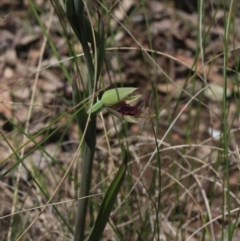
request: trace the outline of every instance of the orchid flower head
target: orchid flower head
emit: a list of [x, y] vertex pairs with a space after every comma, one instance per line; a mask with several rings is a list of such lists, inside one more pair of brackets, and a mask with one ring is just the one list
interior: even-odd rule
[[101, 111], [105, 108], [111, 113], [115, 116], [128, 122], [134, 123], [138, 123], [137, 122], [135, 118], [149, 118], [154, 116], [154, 115], [150, 109], [145, 107], [145, 105], [141, 105], [135, 106], [130, 105], [133, 101], [137, 100], [142, 95], [129, 96], [138, 88], [126, 87], [122, 87], [120, 88], [116, 88], [105, 91], [100, 100], [96, 102], [88, 112], [92, 114], [96, 114]]

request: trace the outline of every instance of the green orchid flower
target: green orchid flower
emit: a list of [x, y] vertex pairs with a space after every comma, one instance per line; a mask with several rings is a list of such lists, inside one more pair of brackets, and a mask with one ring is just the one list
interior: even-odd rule
[[142, 95], [129, 96], [138, 88], [134, 88], [122, 87], [123, 88], [119, 88], [111, 89], [105, 92], [104, 93], [99, 101], [96, 102], [88, 112], [88, 113], [95, 114], [99, 113], [101, 111], [105, 108], [111, 113], [115, 116], [125, 121], [132, 123], [137, 123], [136, 119], [134, 118], [148, 118], [154, 116], [150, 109], [145, 107], [144, 105], [134, 106], [132, 106], [129, 104], [138, 99]]

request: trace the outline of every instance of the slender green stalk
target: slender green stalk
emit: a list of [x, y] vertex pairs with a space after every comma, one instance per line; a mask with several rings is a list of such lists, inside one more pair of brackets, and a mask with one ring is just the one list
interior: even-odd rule
[[[88, 198], [83, 198], [89, 195], [91, 184], [92, 168], [95, 150], [96, 142], [96, 136], [95, 132], [96, 122], [96, 117], [93, 116], [88, 124], [84, 125], [87, 121], [87, 116], [85, 110], [80, 106], [75, 109], [77, 119], [79, 126], [83, 133], [86, 127], [85, 139], [82, 163], [82, 169], [80, 184], [80, 198], [78, 202], [78, 207], [76, 215], [75, 225], [74, 240], [76, 241], [84, 239], [85, 223], [86, 216], [87, 212], [88, 202]], [[80, 95], [78, 89], [76, 88], [75, 81], [73, 81], [73, 102], [75, 106], [80, 103], [79, 101]]]
[[[88, 72], [88, 98], [93, 95], [95, 87], [95, 81], [99, 78], [104, 56], [104, 33], [102, 25], [99, 23], [99, 34], [95, 31], [94, 31], [88, 18], [84, 14], [84, 3], [80, 0], [68, 0], [66, 3], [66, 15], [72, 27], [82, 46]], [[96, 116], [92, 116], [90, 120], [86, 110], [87, 109], [79, 107], [80, 108], [75, 109], [78, 123], [82, 133], [86, 132], [85, 139], [85, 144], [82, 163], [82, 171], [80, 183], [81, 188], [80, 191], [80, 199], [78, 202], [78, 206], [75, 223], [74, 241], [80, 241], [84, 239], [85, 223], [87, 213], [88, 201], [85, 197], [89, 195], [91, 185], [92, 171], [96, 142]], [[79, 104], [82, 100], [76, 85], [75, 81], [73, 81], [73, 101], [75, 106]], [[88, 43], [91, 44], [94, 54], [92, 56]], [[100, 43], [96, 44], [97, 39]], [[95, 61], [96, 66], [92, 65]]]
[[[91, 183], [92, 168], [94, 156], [96, 141], [96, 136], [95, 132], [96, 124], [96, 119], [94, 116], [89, 123], [88, 120], [88, 116], [85, 109], [83, 107], [77, 114], [77, 118], [79, 126], [83, 134], [86, 127], [85, 145], [82, 163], [82, 171], [80, 183], [81, 188], [80, 191], [80, 199], [78, 202], [78, 206], [75, 223], [75, 227], [74, 240], [79, 241], [84, 239], [85, 223], [86, 216], [87, 212], [88, 203], [88, 199], [83, 197], [88, 196], [90, 191]], [[92, 58], [88, 44], [87, 37], [86, 23], [87, 19], [83, 16], [83, 8], [84, 6], [82, 1], [66, 1], [66, 13], [70, 23], [78, 38], [82, 45], [88, 71], [88, 95], [91, 96], [93, 92], [94, 86], [94, 69], [93, 65]], [[81, 97], [77, 88], [75, 81], [73, 81], [73, 102], [76, 106], [79, 102]], [[91, 34], [91, 29], [89, 30]]]
[[80, 197], [84, 197], [78, 201], [78, 206], [75, 223], [75, 228], [74, 239], [75, 241], [82, 240], [83, 240], [85, 228], [85, 221], [87, 213], [88, 202], [88, 198], [83, 198], [90, 194], [89, 193], [89, 192], [91, 185], [92, 167], [95, 149], [95, 146], [90, 147], [86, 144], [85, 148], [83, 160], [82, 165], [81, 182]]

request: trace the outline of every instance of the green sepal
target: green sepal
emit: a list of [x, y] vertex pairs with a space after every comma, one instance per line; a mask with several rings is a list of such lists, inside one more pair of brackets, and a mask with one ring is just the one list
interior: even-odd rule
[[141, 95], [138, 95], [134, 96], [130, 96], [124, 99], [124, 101], [128, 104], [129, 104], [141, 97]]
[[104, 106], [107, 107], [113, 106], [124, 100], [133, 92], [138, 88], [134, 88], [123, 87], [119, 88], [111, 89], [107, 91], [103, 94], [101, 99]]

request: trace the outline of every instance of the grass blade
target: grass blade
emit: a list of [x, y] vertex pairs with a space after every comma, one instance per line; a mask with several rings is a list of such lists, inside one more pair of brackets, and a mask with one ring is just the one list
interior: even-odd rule
[[128, 160], [128, 155], [125, 150], [125, 155], [124, 160], [115, 177], [107, 191], [105, 196], [102, 202], [96, 221], [90, 235], [88, 240], [91, 241], [96, 241], [100, 240], [105, 227], [107, 223], [112, 209], [123, 182], [127, 168]]

